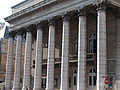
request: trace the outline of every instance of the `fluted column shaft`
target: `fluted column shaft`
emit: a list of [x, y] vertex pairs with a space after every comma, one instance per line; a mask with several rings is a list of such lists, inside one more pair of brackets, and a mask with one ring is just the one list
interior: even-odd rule
[[6, 69], [6, 75], [5, 82], [6, 90], [10, 90], [11, 86], [11, 81], [12, 71], [13, 57], [13, 48], [14, 44], [13, 37], [9, 37], [8, 44], [8, 49], [7, 56]]
[[20, 90], [20, 73], [21, 69], [20, 71], [21, 67], [21, 63], [22, 51], [22, 35], [19, 34], [17, 37], [16, 51], [16, 56], [15, 65], [15, 69], [14, 73], [15, 71], [14, 76], [13, 89], [14, 90]]
[[69, 38], [70, 24], [68, 20], [68, 17], [64, 17], [63, 24], [63, 29], [62, 44], [62, 52], [61, 67], [61, 83], [60, 90], [67, 90], [69, 89], [68, 85], [69, 87], [68, 82], [68, 75], [69, 69], [68, 71], [69, 67]]
[[21, 90], [26, 90], [26, 86], [29, 87], [30, 86], [30, 82], [31, 68], [31, 56], [32, 42], [32, 33], [29, 31], [27, 31], [26, 34], [26, 40], [25, 49], [25, 53], [24, 66], [24, 70], [23, 83], [23, 89]]
[[86, 87], [86, 16], [82, 15], [80, 15], [79, 18], [79, 28], [78, 33], [79, 31], [78, 36], [78, 67], [77, 82], [77, 90], [87, 90]]
[[97, 15], [98, 20], [97, 25], [97, 90], [107, 90], [105, 89], [104, 78], [102, 77], [107, 76], [107, 57], [106, 42], [106, 12], [104, 8], [103, 7], [99, 7], [97, 12], [98, 16]]
[[55, 28], [53, 24], [50, 24], [49, 27], [49, 35], [48, 48], [48, 56], [47, 69], [47, 79], [46, 86], [46, 90], [54, 90], [54, 65], [55, 51]]
[[35, 64], [35, 68], [34, 81], [34, 89], [32, 90], [41, 90], [41, 84], [42, 80], [41, 82], [42, 78], [41, 80], [42, 76], [42, 52], [43, 48], [42, 50], [42, 44], [43, 32], [41, 27], [40, 26], [37, 30], [37, 36], [36, 47], [36, 51]]
[[116, 23], [117, 21], [117, 27], [116, 40], [116, 62], [115, 75], [116, 76], [115, 81], [115, 90], [119, 90], [120, 88], [120, 27], [119, 29], [120, 25], [120, 22], [119, 24], [120, 20], [118, 17]]

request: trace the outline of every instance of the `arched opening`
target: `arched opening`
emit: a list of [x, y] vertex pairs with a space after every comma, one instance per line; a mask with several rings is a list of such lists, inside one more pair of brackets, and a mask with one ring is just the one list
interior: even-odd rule
[[97, 42], [95, 33], [91, 33], [88, 38], [88, 53], [96, 53], [97, 49]]
[[76, 37], [73, 42], [73, 55], [76, 56], [78, 55], [78, 37]]

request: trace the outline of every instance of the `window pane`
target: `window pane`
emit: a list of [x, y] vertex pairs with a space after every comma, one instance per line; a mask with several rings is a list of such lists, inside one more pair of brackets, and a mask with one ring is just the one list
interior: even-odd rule
[[96, 86], [96, 76], [93, 76], [93, 86]]
[[89, 76], [89, 86], [92, 86], [92, 78], [93, 77]]
[[74, 76], [74, 85], [76, 85], [76, 76]]
[[93, 69], [93, 73], [96, 73], [96, 71], [97, 70]]
[[92, 73], [92, 69], [90, 69], [89, 73]]

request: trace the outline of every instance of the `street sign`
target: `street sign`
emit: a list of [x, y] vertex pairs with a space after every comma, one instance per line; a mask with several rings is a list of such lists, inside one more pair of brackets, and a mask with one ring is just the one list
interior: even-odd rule
[[105, 85], [106, 84], [109, 84], [109, 78], [107, 76], [104, 80]]

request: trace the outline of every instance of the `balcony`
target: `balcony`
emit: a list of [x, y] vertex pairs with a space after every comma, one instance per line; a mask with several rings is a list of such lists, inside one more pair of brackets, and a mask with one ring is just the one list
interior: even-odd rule
[[[87, 56], [87, 62], [90, 62], [96, 60], [96, 54], [94, 53], [88, 53]], [[70, 63], [75, 62], [79, 61], [78, 60], [78, 56], [76, 55], [70, 55], [69, 57], [69, 61]], [[55, 58], [55, 64], [60, 64], [61, 62], [61, 57], [59, 58]], [[42, 61], [44, 66], [45, 65], [47, 64], [47, 59], [45, 59]]]

